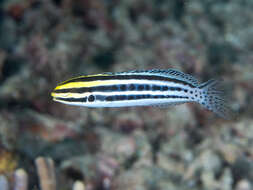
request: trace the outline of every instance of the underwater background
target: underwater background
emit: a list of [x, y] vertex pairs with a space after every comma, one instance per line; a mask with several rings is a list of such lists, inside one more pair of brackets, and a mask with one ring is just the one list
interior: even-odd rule
[[[146, 190], [253, 190], [253, 185], [253, 19], [253, 0], [0, 0], [0, 190]], [[238, 115], [234, 120], [225, 120], [195, 104], [186, 104], [165, 109], [150, 107], [116, 108], [90, 108], [69, 106], [52, 101], [50, 94], [57, 84], [69, 78], [81, 75], [134, 70], [139, 69], [165, 69], [174, 68], [195, 76], [202, 82], [212, 78], [222, 79], [231, 97], [230, 106]]]

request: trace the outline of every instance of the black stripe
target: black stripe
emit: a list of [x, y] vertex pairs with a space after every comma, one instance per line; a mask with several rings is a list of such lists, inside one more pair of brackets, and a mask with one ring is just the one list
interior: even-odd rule
[[88, 87], [74, 88], [62, 89], [54, 90], [54, 93], [76, 93], [95, 92], [119, 92], [128, 90], [129, 91], [152, 91], [182, 91], [182, 90], [186, 91], [185, 89], [178, 87], [171, 87], [165, 86], [153, 85], [151, 88], [150, 85], [136, 84], [127, 84], [129, 85], [124, 84], [120, 84], [118, 85], [110, 85], [104, 86]]
[[54, 90], [55, 93], [77, 93], [94, 92], [109, 92], [120, 91], [117, 85], [108, 85], [106, 86], [87, 87], [75, 88], [62, 89]]
[[81, 103], [86, 102], [87, 102], [87, 97], [81, 98], [65, 98], [55, 97], [56, 100], [59, 100], [69, 102], [83, 102]]
[[190, 99], [186, 96], [182, 96], [170, 95], [156, 95], [145, 94], [141, 95], [123, 95], [107, 96], [105, 99], [105, 100], [110, 102], [115, 101], [123, 101], [132, 100], [149, 99], [165, 99], [169, 98], [176, 99]]
[[177, 83], [190, 86], [191, 87], [196, 87], [189, 82], [186, 82], [186, 81], [173, 78], [166, 77], [154, 75], [111, 75], [109, 76], [94, 76], [88, 77], [90, 76], [81, 77], [68, 80], [60, 84], [61, 85], [63, 85], [70, 82], [88, 82], [100, 80], [102, 81], [107, 80], [127, 80], [131, 79], [136, 80], [153, 80], [174, 82]]
[[[156, 95], [145, 94], [141, 95], [123, 95], [107, 96], [103, 96], [99, 95], [95, 96], [92, 95], [88, 97], [94, 97], [94, 100], [92, 98], [92, 101], [88, 99], [88, 102], [92, 102], [96, 99], [96, 100], [105, 101], [110, 101], [108, 102], [115, 101], [123, 101], [132, 100], [149, 99], [164, 99], [168, 98], [177, 99], [188, 99], [188, 97], [186, 96], [167, 95]], [[87, 102], [87, 97], [79, 98], [62, 98], [58, 97], [60, 98], [56, 98], [54, 99], [68, 102], [78, 102], [83, 103]]]

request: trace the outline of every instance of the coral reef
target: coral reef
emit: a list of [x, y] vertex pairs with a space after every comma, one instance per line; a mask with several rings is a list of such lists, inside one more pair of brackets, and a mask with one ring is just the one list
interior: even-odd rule
[[[2, 0], [0, 4], [0, 183], [1, 189], [30, 190], [36, 189], [45, 190], [121, 190], [148, 189], [237, 190], [253, 190], [253, 98], [253, 67], [252, 44], [253, 0], [169, 0], [120, 0]], [[195, 76], [202, 82], [212, 78], [221, 78], [224, 82], [226, 89], [231, 97], [230, 106], [238, 114], [234, 120], [224, 120], [194, 104], [186, 104], [165, 109], [151, 107], [91, 109], [64, 105], [51, 101], [50, 93], [58, 83], [74, 76], [106, 72], [157, 68], [164, 69], [173, 67]]]

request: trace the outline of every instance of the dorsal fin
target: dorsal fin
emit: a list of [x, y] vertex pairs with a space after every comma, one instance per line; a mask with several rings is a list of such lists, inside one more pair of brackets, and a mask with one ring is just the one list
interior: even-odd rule
[[150, 70], [136, 70], [125, 72], [118, 72], [114, 74], [119, 75], [124, 75], [139, 74], [154, 75], [168, 77], [177, 79], [182, 80], [188, 82], [190, 82], [192, 85], [197, 86], [199, 84], [197, 79], [190, 75], [174, 69], [163, 70], [161, 69], [154, 69]]

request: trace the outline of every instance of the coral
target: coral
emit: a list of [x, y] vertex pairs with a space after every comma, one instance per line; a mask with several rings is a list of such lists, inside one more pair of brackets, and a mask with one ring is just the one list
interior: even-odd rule
[[56, 181], [54, 164], [53, 160], [49, 158], [44, 158], [40, 157], [35, 160], [38, 172], [38, 173], [40, 180], [40, 186], [42, 190], [56, 190]]
[[17, 166], [17, 159], [14, 154], [5, 150], [1, 150], [0, 153], [0, 174], [10, 173], [11, 172], [15, 170]]

